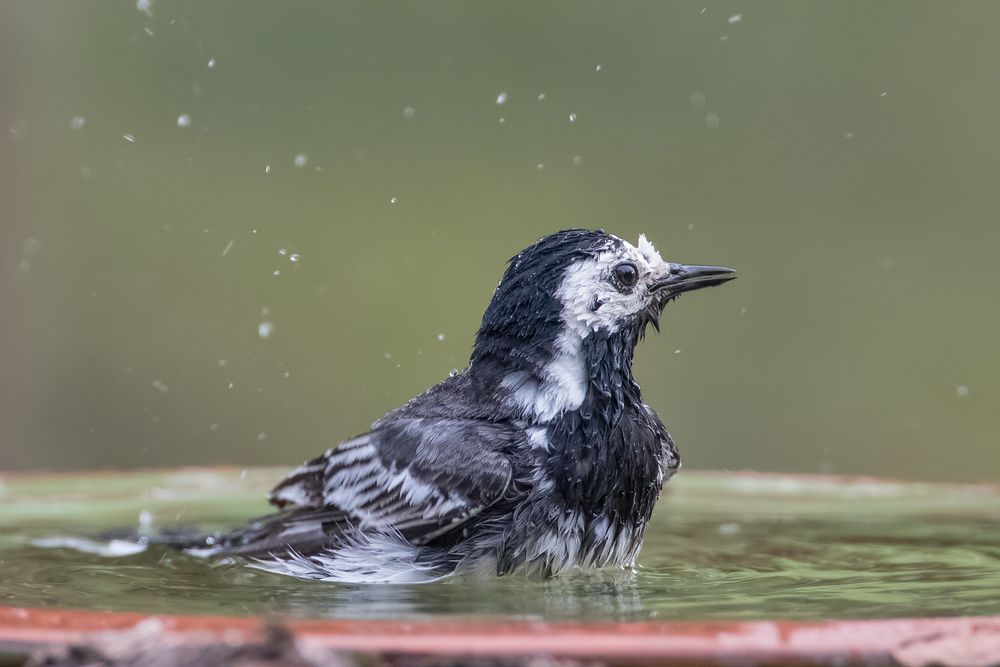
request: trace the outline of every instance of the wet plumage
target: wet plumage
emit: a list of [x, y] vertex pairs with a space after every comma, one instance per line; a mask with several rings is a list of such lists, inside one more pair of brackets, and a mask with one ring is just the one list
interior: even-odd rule
[[734, 277], [730, 269], [666, 263], [643, 237], [637, 247], [601, 231], [567, 230], [542, 238], [512, 259], [484, 315], [468, 367], [375, 422], [370, 430], [301, 465], [271, 491], [270, 499], [280, 510], [235, 532], [178, 544], [204, 554], [234, 554], [250, 557], [257, 567], [304, 578], [342, 581], [405, 582], [433, 580], [456, 573], [554, 575], [572, 568], [626, 567], [633, 564], [662, 485], [681, 466], [676, 447], [657, 415], [644, 403], [631, 371], [634, 348], [649, 323], [657, 326], [664, 305], [682, 292], [722, 283]]

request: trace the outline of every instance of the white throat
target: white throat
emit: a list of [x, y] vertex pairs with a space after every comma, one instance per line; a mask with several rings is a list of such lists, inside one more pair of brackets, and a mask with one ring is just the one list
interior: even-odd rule
[[643, 276], [662, 271], [665, 264], [652, 244], [641, 235], [637, 247], [619, 238], [621, 246], [599, 253], [596, 257], [579, 260], [567, 268], [555, 295], [561, 303], [562, 330], [555, 342], [553, 357], [537, 375], [524, 370], [511, 373], [500, 382], [510, 393], [508, 400], [536, 421], [547, 422], [564, 412], [578, 409], [585, 399], [590, 379], [583, 351], [583, 341], [594, 332], [615, 329], [623, 320], [647, 306], [648, 295], [638, 288], [629, 294], [621, 294], [607, 279], [615, 263], [625, 260], [633, 262]]
[[578, 409], [585, 399], [589, 378], [582, 350], [582, 337], [564, 331], [557, 339], [553, 358], [543, 368], [539, 378], [527, 371], [519, 371], [508, 374], [501, 382], [502, 386], [510, 391], [509, 399], [514, 405], [536, 421], [547, 422], [564, 412]]

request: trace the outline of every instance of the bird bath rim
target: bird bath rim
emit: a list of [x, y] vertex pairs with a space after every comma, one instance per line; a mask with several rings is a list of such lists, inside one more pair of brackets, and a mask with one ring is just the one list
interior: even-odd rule
[[[905, 618], [857, 621], [641, 622], [627, 623], [404, 621], [291, 620], [283, 624], [301, 645], [316, 650], [388, 654], [519, 657], [541, 654], [572, 658], [603, 659], [613, 664], [643, 662], [662, 664], [870, 664], [874, 665], [993, 664], [1000, 659], [1000, 616], [909, 619]], [[0, 607], [0, 653], [24, 653], [36, 648], [85, 643], [150, 628], [171, 645], [199, 645], [218, 642], [236, 646], [261, 640], [270, 622], [256, 618], [215, 616], [150, 615], [141, 613]]]

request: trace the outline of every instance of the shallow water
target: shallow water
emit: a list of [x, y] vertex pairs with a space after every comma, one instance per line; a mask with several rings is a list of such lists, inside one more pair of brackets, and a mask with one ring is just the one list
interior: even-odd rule
[[215, 563], [160, 549], [125, 558], [104, 558], [71, 550], [33, 547], [29, 540], [54, 535], [87, 535], [112, 527], [136, 527], [141, 513], [159, 527], [179, 523], [202, 528], [219, 528], [267, 512], [262, 493], [281, 471], [247, 470], [39, 476], [0, 480], [0, 605], [168, 612], [339, 618], [413, 618], [445, 615], [557, 620], [684, 620], [774, 618], [801, 619], [1000, 614], [1000, 493], [989, 487], [770, 476], [730, 476], [683, 471], [659, 506], [636, 572], [569, 575], [546, 583], [517, 579], [452, 581], [427, 585], [345, 585], [301, 581], [256, 571], [238, 563]]

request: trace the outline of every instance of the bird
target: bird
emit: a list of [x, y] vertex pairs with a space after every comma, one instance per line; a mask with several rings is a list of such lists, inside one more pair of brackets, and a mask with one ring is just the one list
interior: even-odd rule
[[633, 567], [661, 489], [682, 465], [676, 445], [655, 411], [645, 403], [632, 371], [634, 350], [650, 324], [658, 331], [664, 306], [686, 292], [723, 284], [737, 277], [733, 268], [665, 262], [644, 235], [636, 245], [602, 230], [568, 229], [542, 237], [512, 258], [493, 294], [475, 338], [468, 365], [373, 423], [369, 431], [343, 442], [296, 468], [268, 494], [277, 511], [235, 530], [173, 542], [196, 556], [243, 556], [253, 567], [302, 579], [356, 583], [423, 583], [456, 575], [552, 577], [573, 570]]

